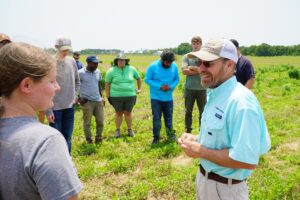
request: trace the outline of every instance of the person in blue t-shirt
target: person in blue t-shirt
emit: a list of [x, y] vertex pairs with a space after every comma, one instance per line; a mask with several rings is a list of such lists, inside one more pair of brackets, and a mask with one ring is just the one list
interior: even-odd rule
[[173, 52], [165, 51], [161, 54], [161, 59], [156, 61], [149, 66], [146, 73], [145, 82], [150, 86], [150, 90], [151, 106], [153, 118], [153, 140], [152, 144], [158, 143], [160, 138], [161, 120], [162, 113], [163, 114], [165, 122], [166, 131], [169, 139], [170, 138], [176, 139], [175, 132], [173, 129], [172, 119], [173, 111], [173, 99], [172, 94], [176, 86], [179, 82], [178, 68], [175, 62], [175, 56]]
[[83, 64], [82, 63], [79, 59], [80, 59], [80, 52], [76, 51], [73, 53], [73, 58], [74, 58], [76, 62], [77, 68], [79, 70], [83, 68]]
[[200, 58], [201, 62], [199, 68], [202, 86], [207, 88], [207, 102], [204, 109], [201, 120], [201, 126], [199, 136], [185, 133], [177, 140], [184, 151], [189, 157], [196, 158], [200, 158], [200, 167], [196, 177], [197, 199], [235, 199], [244, 200], [248, 199], [248, 192], [247, 179], [257, 166], [259, 161], [259, 156], [268, 152], [270, 148], [270, 139], [262, 110], [254, 94], [249, 90], [237, 81], [234, 75], [235, 67], [238, 60], [237, 51], [234, 45], [228, 39], [214, 39], [205, 44], [200, 51], [191, 53], [188, 56]]

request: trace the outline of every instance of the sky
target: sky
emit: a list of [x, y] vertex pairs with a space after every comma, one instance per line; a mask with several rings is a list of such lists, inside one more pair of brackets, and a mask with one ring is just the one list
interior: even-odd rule
[[236, 38], [242, 46], [247, 46], [264, 43], [272, 45], [289, 45], [300, 44], [300, 0], [294, 0], [178, 0], [82, 0], [0, 0], [1, 9], [0, 16], [0, 32], [6, 33], [15, 41], [27, 42], [45, 48], [53, 47], [57, 37], [62, 36], [70, 37], [74, 51], [90, 48], [109, 49], [120, 49], [126, 51], [133, 50], [175, 47], [184, 42], [189, 42], [194, 35], [198, 35], [202, 37], [204, 43], [211, 38], [221, 37], [230, 39]]

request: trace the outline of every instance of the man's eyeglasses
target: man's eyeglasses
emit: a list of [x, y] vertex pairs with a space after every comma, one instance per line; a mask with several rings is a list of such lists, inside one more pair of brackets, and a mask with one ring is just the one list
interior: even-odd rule
[[212, 61], [201, 61], [200, 59], [199, 64], [200, 67], [202, 64], [207, 68], [208, 68], [212, 67], [215, 62], [221, 59], [224, 61], [230, 60], [226, 58], [219, 58], [219, 59]]

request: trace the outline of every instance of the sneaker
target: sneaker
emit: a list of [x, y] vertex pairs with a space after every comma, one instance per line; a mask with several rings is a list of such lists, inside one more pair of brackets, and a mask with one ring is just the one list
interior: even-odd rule
[[186, 133], [191, 133], [192, 132], [192, 128], [186, 128], [185, 132], [186, 130]]
[[101, 137], [96, 137], [95, 140], [96, 145], [97, 144], [102, 142], [102, 137], [100, 136]]
[[90, 138], [86, 138], [86, 140], [88, 144], [92, 144], [93, 142], [94, 141]]
[[117, 139], [118, 138], [120, 137], [120, 129], [117, 129], [115, 133]]
[[178, 142], [178, 140], [175, 133], [177, 132], [174, 130], [167, 130], [167, 134], [168, 140], [173, 140], [177, 142]]
[[167, 138], [170, 140], [176, 141], [174, 142], [178, 143], [178, 139], [176, 135], [175, 134], [170, 136]]
[[133, 129], [128, 129], [128, 135], [129, 137], [133, 137], [135, 135], [133, 131], [131, 130]]
[[159, 139], [158, 138], [154, 138], [151, 144], [152, 145], [158, 144], [159, 143]]

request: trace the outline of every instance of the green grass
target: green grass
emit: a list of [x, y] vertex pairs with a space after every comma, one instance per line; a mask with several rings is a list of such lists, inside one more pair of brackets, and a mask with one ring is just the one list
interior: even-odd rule
[[[133, 138], [126, 137], [126, 127], [124, 123], [121, 130], [124, 137], [114, 139], [115, 126], [114, 121], [114, 111], [110, 105], [105, 106], [105, 126], [103, 134], [105, 140], [99, 145], [89, 145], [85, 142], [82, 125], [82, 114], [79, 108], [76, 112], [72, 156], [78, 171], [80, 178], [84, 184], [84, 188], [80, 195], [80, 199], [195, 199], [195, 186], [194, 182], [198, 161], [187, 158], [176, 144], [167, 140], [164, 127], [161, 133], [163, 139], [161, 143], [151, 148], [150, 144], [152, 140], [152, 120], [148, 87], [143, 82], [143, 89], [137, 100], [133, 113], [133, 130], [138, 134]], [[259, 165], [249, 179], [249, 185], [250, 199], [300, 199], [300, 98], [300, 80], [291, 79], [288, 74], [288, 70], [300, 68], [300, 57], [249, 57], [255, 66], [256, 74], [256, 81], [253, 91], [259, 100], [264, 112], [272, 142], [271, 151], [266, 155], [261, 157]], [[174, 126], [178, 137], [184, 130], [184, 113], [183, 84], [185, 80], [181, 73], [181, 81], [174, 93]], [[159, 58], [158, 56], [129, 55], [131, 62], [140, 72], [145, 73], [147, 66], [153, 61]], [[99, 67], [104, 73], [109, 67], [115, 55], [99, 55], [103, 62]], [[193, 129], [197, 130], [197, 113], [195, 108], [193, 115]], [[177, 56], [177, 64], [181, 64], [181, 57]], [[93, 121], [92, 129], [95, 133], [95, 125]], [[81, 60], [84, 61], [84, 55]]]

